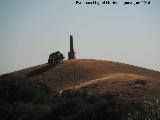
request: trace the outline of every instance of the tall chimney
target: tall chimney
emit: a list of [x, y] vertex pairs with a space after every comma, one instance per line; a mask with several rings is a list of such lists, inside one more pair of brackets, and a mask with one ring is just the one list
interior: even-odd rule
[[70, 35], [70, 52], [74, 52], [73, 43], [73, 36]]
[[73, 37], [74, 36], [70, 35], [70, 52], [68, 52], [68, 60], [73, 59], [75, 59], [75, 54], [73, 46]]

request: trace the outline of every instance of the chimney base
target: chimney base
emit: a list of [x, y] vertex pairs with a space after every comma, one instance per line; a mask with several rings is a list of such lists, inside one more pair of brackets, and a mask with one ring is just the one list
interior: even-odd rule
[[75, 59], [75, 52], [68, 52], [68, 60], [73, 59]]

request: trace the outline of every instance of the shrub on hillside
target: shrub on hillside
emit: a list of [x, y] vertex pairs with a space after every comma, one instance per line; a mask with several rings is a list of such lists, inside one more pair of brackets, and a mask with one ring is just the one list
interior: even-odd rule
[[7, 74], [0, 77], [0, 120], [39, 120], [44, 117], [48, 113], [50, 109], [49, 105], [53, 103], [54, 103], [58, 94], [57, 92], [53, 91], [44, 83], [40, 81], [35, 81], [25, 78], [23, 78], [11, 75], [12, 74]]
[[48, 120], [56, 119], [57, 120], [98, 120], [106, 120], [104, 119], [111, 120], [125, 120], [126, 117], [127, 119], [127, 114], [129, 110], [129, 109], [128, 105], [124, 104], [116, 99], [110, 94], [102, 94], [90, 95], [85, 92], [70, 90], [66, 90], [68, 91], [65, 91], [60, 95], [58, 99], [59, 99], [57, 104], [52, 106], [51, 109], [50, 113], [48, 115]]
[[28, 102], [41, 103], [50, 102], [47, 100], [51, 100], [48, 98], [55, 97], [59, 94], [57, 93], [52, 91], [44, 82], [38, 81], [34, 81], [26, 78], [22, 78], [18, 77], [8, 74], [9, 75], [5, 75], [1, 77], [0, 78], [0, 104], [8, 103], [21, 102], [28, 103]]
[[129, 113], [129, 117], [128, 120], [160, 120], [160, 106], [159, 99], [154, 97], [149, 97], [148, 99], [148, 96], [142, 104], [141, 103], [142, 107], [141, 108], [136, 110], [136, 111], [133, 112], [135, 113]]

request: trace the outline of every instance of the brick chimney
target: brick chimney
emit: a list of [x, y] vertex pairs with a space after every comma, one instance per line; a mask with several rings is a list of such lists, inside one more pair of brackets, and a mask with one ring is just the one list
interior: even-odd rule
[[70, 35], [70, 52], [68, 52], [68, 60], [73, 59], [75, 59], [75, 54], [73, 46], [73, 37], [74, 36]]

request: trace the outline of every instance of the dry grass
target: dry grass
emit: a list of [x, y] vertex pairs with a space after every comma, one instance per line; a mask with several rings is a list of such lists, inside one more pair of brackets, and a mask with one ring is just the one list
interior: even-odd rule
[[64, 90], [65, 89], [84, 89], [90, 92], [91, 93], [101, 93], [108, 92], [126, 99], [135, 99], [139, 98], [139, 99], [146, 94], [151, 91], [156, 93], [160, 93], [160, 72], [147, 69], [126, 64], [115, 62], [98, 60], [88, 59], [78, 59], [74, 60], [67, 60], [62, 64], [60, 64], [56, 66], [49, 66], [46, 64], [41, 65], [21, 70], [13, 73], [14, 74], [21, 76], [25, 76], [30, 78], [34, 80], [42, 80], [47, 81], [49, 85], [51, 88], [55, 88], [60, 91]]

